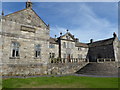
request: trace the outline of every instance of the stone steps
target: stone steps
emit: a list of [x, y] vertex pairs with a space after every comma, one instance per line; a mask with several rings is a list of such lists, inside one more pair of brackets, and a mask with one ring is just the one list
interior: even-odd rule
[[78, 74], [92, 75], [98, 75], [109, 76], [113, 76], [118, 75], [118, 70], [117, 63], [110, 62], [112, 63], [90, 63], [85, 66], [76, 72]]

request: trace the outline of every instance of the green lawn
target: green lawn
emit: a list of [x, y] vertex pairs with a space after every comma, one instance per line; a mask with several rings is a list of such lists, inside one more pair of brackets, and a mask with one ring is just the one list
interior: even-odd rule
[[24, 79], [20, 78], [15, 78], [7, 79], [3, 79], [3, 83], [2, 83], [4, 88], [118, 88], [118, 78], [114, 78], [100, 77], [86, 77], [70, 76], [64, 76], [62, 77], [43, 77], [27, 78]]

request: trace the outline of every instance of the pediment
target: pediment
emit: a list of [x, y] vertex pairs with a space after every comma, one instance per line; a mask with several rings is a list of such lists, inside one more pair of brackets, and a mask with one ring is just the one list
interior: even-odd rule
[[32, 8], [27, 8], [22, 10], [21, 10], [17, 12], [15, 12], [11, 14], [5, 16], [4, 18], [7, 20], [8, 20], [20, 23], [21, 24], [35, 26], [40, 27], [44, 27], [42, 28], [47, 27], [46, 23], [40, 18]]
[[74, 41], [75, 40], [74, 35], [70, 34], [71, 33], [67, 33], [61, 37], [62, 39], [66, 40], [70, 40]]

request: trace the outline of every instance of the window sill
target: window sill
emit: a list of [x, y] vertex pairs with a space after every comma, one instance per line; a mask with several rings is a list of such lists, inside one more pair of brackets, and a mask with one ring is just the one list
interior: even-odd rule
[[40, 57], [36, 57], [33, 59], [42, 59]]
[[20, 59], [20, 57], [9, 57], [9, 59]]

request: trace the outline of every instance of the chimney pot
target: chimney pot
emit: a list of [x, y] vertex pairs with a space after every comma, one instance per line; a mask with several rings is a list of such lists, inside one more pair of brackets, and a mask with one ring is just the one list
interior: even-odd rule
[[93, 39], [90, 39], [90, 43], [93, 43]]

